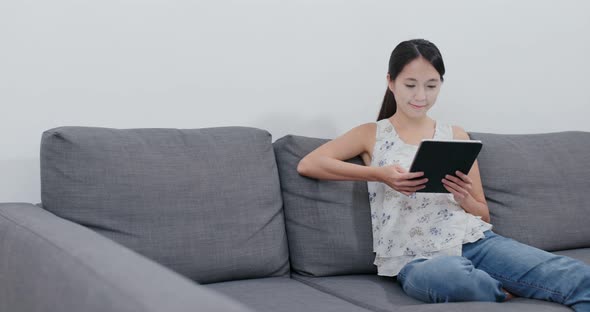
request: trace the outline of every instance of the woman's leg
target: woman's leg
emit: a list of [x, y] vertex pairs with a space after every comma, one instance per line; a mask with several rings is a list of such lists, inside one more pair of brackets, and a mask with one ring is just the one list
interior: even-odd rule
[[423, 259], [417, 259], [405, 265], [397, 276], [397, 280], [408, 295], [419, 300], [427, 302], [485, 301], [500, 302], [505, 300], [507, 296], [502, 290], [502, 285], [488, 274], [481, 270], [476, 269], [469, 260], [463, 257], [453, 256], [441, 256], [429, 260]]
[[572, 258], [553, 254], [496, 234], [491, 231], [486, 231], [486, 238], [463, 246], [463, 256], [470, 260], [476, 268], [486, 271], [492, 277], [500, 281], [505, 289], [517, 296], [544, 300], [561, 303], [571, 307], [577, 311], [590, 311], [590, 265]]

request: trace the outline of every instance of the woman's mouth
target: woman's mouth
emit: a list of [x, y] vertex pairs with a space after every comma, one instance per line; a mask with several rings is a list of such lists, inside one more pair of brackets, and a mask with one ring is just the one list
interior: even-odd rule
[[420, 105], [422, 106], [412, 104], [410, 103], [409, 105], [416, 109], [421, 109], [425, 107], [427, 106], [425, 105]]

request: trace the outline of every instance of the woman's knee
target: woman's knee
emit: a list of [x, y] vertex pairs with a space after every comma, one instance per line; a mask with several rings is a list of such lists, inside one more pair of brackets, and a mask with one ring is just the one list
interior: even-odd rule
[[409, 263], [401, 270], [400, 274], [404, 281], [410, 281], [414, 284], [430, 283], [435, 283], [439, 282], [446, 283], [450, 280], [456, 280], [459, 276], [467, 274], [473, 270], [473, 265], [468, 259], [458, 256], [443, 256], [430, 259], [420, 259]]
[[463, 257], [448, 256], [434, 258], [429, 260], [422, 259], [410, 263], [402, 269], [398, 278], [402, 287], [407, 294], [417, 299], [428, 302], [469, 301], [500, 301], [504, 299], [505, 295], [501, 290], [501, 284], [492, 278], [485, 272], [475, 269], [471, 261]]
[[400, 272], [398, 279], [405, 290], [410, 288], [426, 290], [435, 290], [439, 292], [443, 289], [462, 287], [462, 282], [474, 268], [471, 261], [463, 257], [455, 256], [442, 256], [431, 259], [420, 259], [407, 264]]

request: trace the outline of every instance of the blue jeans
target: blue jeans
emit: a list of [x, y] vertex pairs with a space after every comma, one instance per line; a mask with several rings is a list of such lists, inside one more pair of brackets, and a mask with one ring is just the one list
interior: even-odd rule
[[570, 257], [560, 256], [529, 246], [499, 235], [491, 231], [485, 231], [485, 237], [473, 243], [463, 244], [462, 256], [442, 256], [429, 259], [417, 259], [405, 265], [396, 278], [406, 293], [410, 296], [425, 302], [489, 301], [498, 302], [504, 301], [506, 296], [502, 288], [519, 297], [531, 298], [556, 302], [569, 306], [577, 311], [590, 311], [590, 265]]

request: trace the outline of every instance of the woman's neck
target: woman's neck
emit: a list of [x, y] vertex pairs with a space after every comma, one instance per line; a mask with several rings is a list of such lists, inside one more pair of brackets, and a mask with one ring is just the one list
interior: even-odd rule
[[429, 117], [425, 115], [424, 117], [417, 119], [409, 118], [403, 114], [399, 113], [395, 113], [390, 119], [391, 119], [398, 129], [407, 129], [412, 130], [425, 129], [429, 129], [434, 127], [435, 121]]

